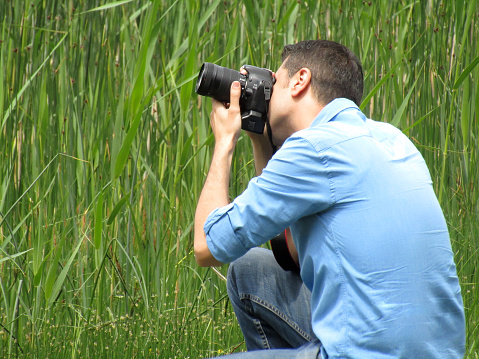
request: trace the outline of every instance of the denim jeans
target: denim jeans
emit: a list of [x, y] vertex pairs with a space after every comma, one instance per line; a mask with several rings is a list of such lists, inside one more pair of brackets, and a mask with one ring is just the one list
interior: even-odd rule
[[255, 248], [229, 265], [227, 286], [228, 294], [244, 336], [248, 352], [230, 355], [235, 358], [320, 358], [321, 344], [314, 334], [311, 326], [310, 293], [301, 280], [299, 274], [285, 271], [278, 265], [271, 251], [263, 248]]

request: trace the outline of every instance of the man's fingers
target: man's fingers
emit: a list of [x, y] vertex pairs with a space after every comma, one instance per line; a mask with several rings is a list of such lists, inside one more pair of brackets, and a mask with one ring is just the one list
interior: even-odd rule
[[239, 82], [240, 81], [234, 81], [231, 86], [230, 93], [230, 105], [229, 110], [238, 112], [240, 111], [239, 102], [241, 95], [241, 86]]
[[217, 109], [216, 108], [220, 107], [224, 107], [223, 103], [214, 99], [213, 97], [212, 99], [212, 109], [213, 111]]

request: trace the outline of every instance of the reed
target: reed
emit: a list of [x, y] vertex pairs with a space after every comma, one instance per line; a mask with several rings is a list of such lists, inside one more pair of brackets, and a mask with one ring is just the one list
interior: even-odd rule
[[[209, 126], [210, 101], [193, 93], [200, 64], [207, 61], [237, 69], [244, 63], [277, 69], [283, 45], [304, 39], [321, 38], [342, 42], [358, 54], [365, 68], [365, 95], [361, 108], [373, 119], [394, 123], [410, 137], [424, 155], [449, 226], [467, 317], [467, 358], [479, 358], [478, 254], [479, 246], [478, 168], [479, 60], [477, 53], [479, 33], [479, 9], [476, 2], [463, 0], [343, 1], [164, 0], [103, 2], [99, 0], [66, 1], [10, 0], [0, 6], [0, 169], [0, 357], [147, 357], [170, 358], [202, 357], [246, 349], [226, 295], [223, 267], [217, 272], [195, 266], [192, 231], [195, 206], [210, 162], [213, 139]], [[241, 193], [254, 172], [249, 141], [243, 134], [234, 157], [231, 196]]]

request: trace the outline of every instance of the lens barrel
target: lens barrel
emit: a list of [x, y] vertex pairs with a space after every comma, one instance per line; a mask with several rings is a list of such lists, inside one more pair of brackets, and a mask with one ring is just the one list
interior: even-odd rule
[[206, 62], [202, 65], [196, 85], [195, 92], [200, 95], [211, 97], [222, 102], [230, 102], [230, 92], [231, 84], [235, 81], [240, 81], [243, 76], [237, 71]]

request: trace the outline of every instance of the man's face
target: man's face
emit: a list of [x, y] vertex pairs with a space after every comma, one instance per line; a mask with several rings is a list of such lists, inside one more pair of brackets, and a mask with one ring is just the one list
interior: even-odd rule
[[289, 88], [290, 79], [286, 68], [281, 65], [274, 75], [276, 81], [274, 85], [269, 106], [268, 118], [272, 129], [273, 139], [273, 143], [280, 147], [283, 143], [292, 133], [290, 133], [289, 114], [291, 99]]

